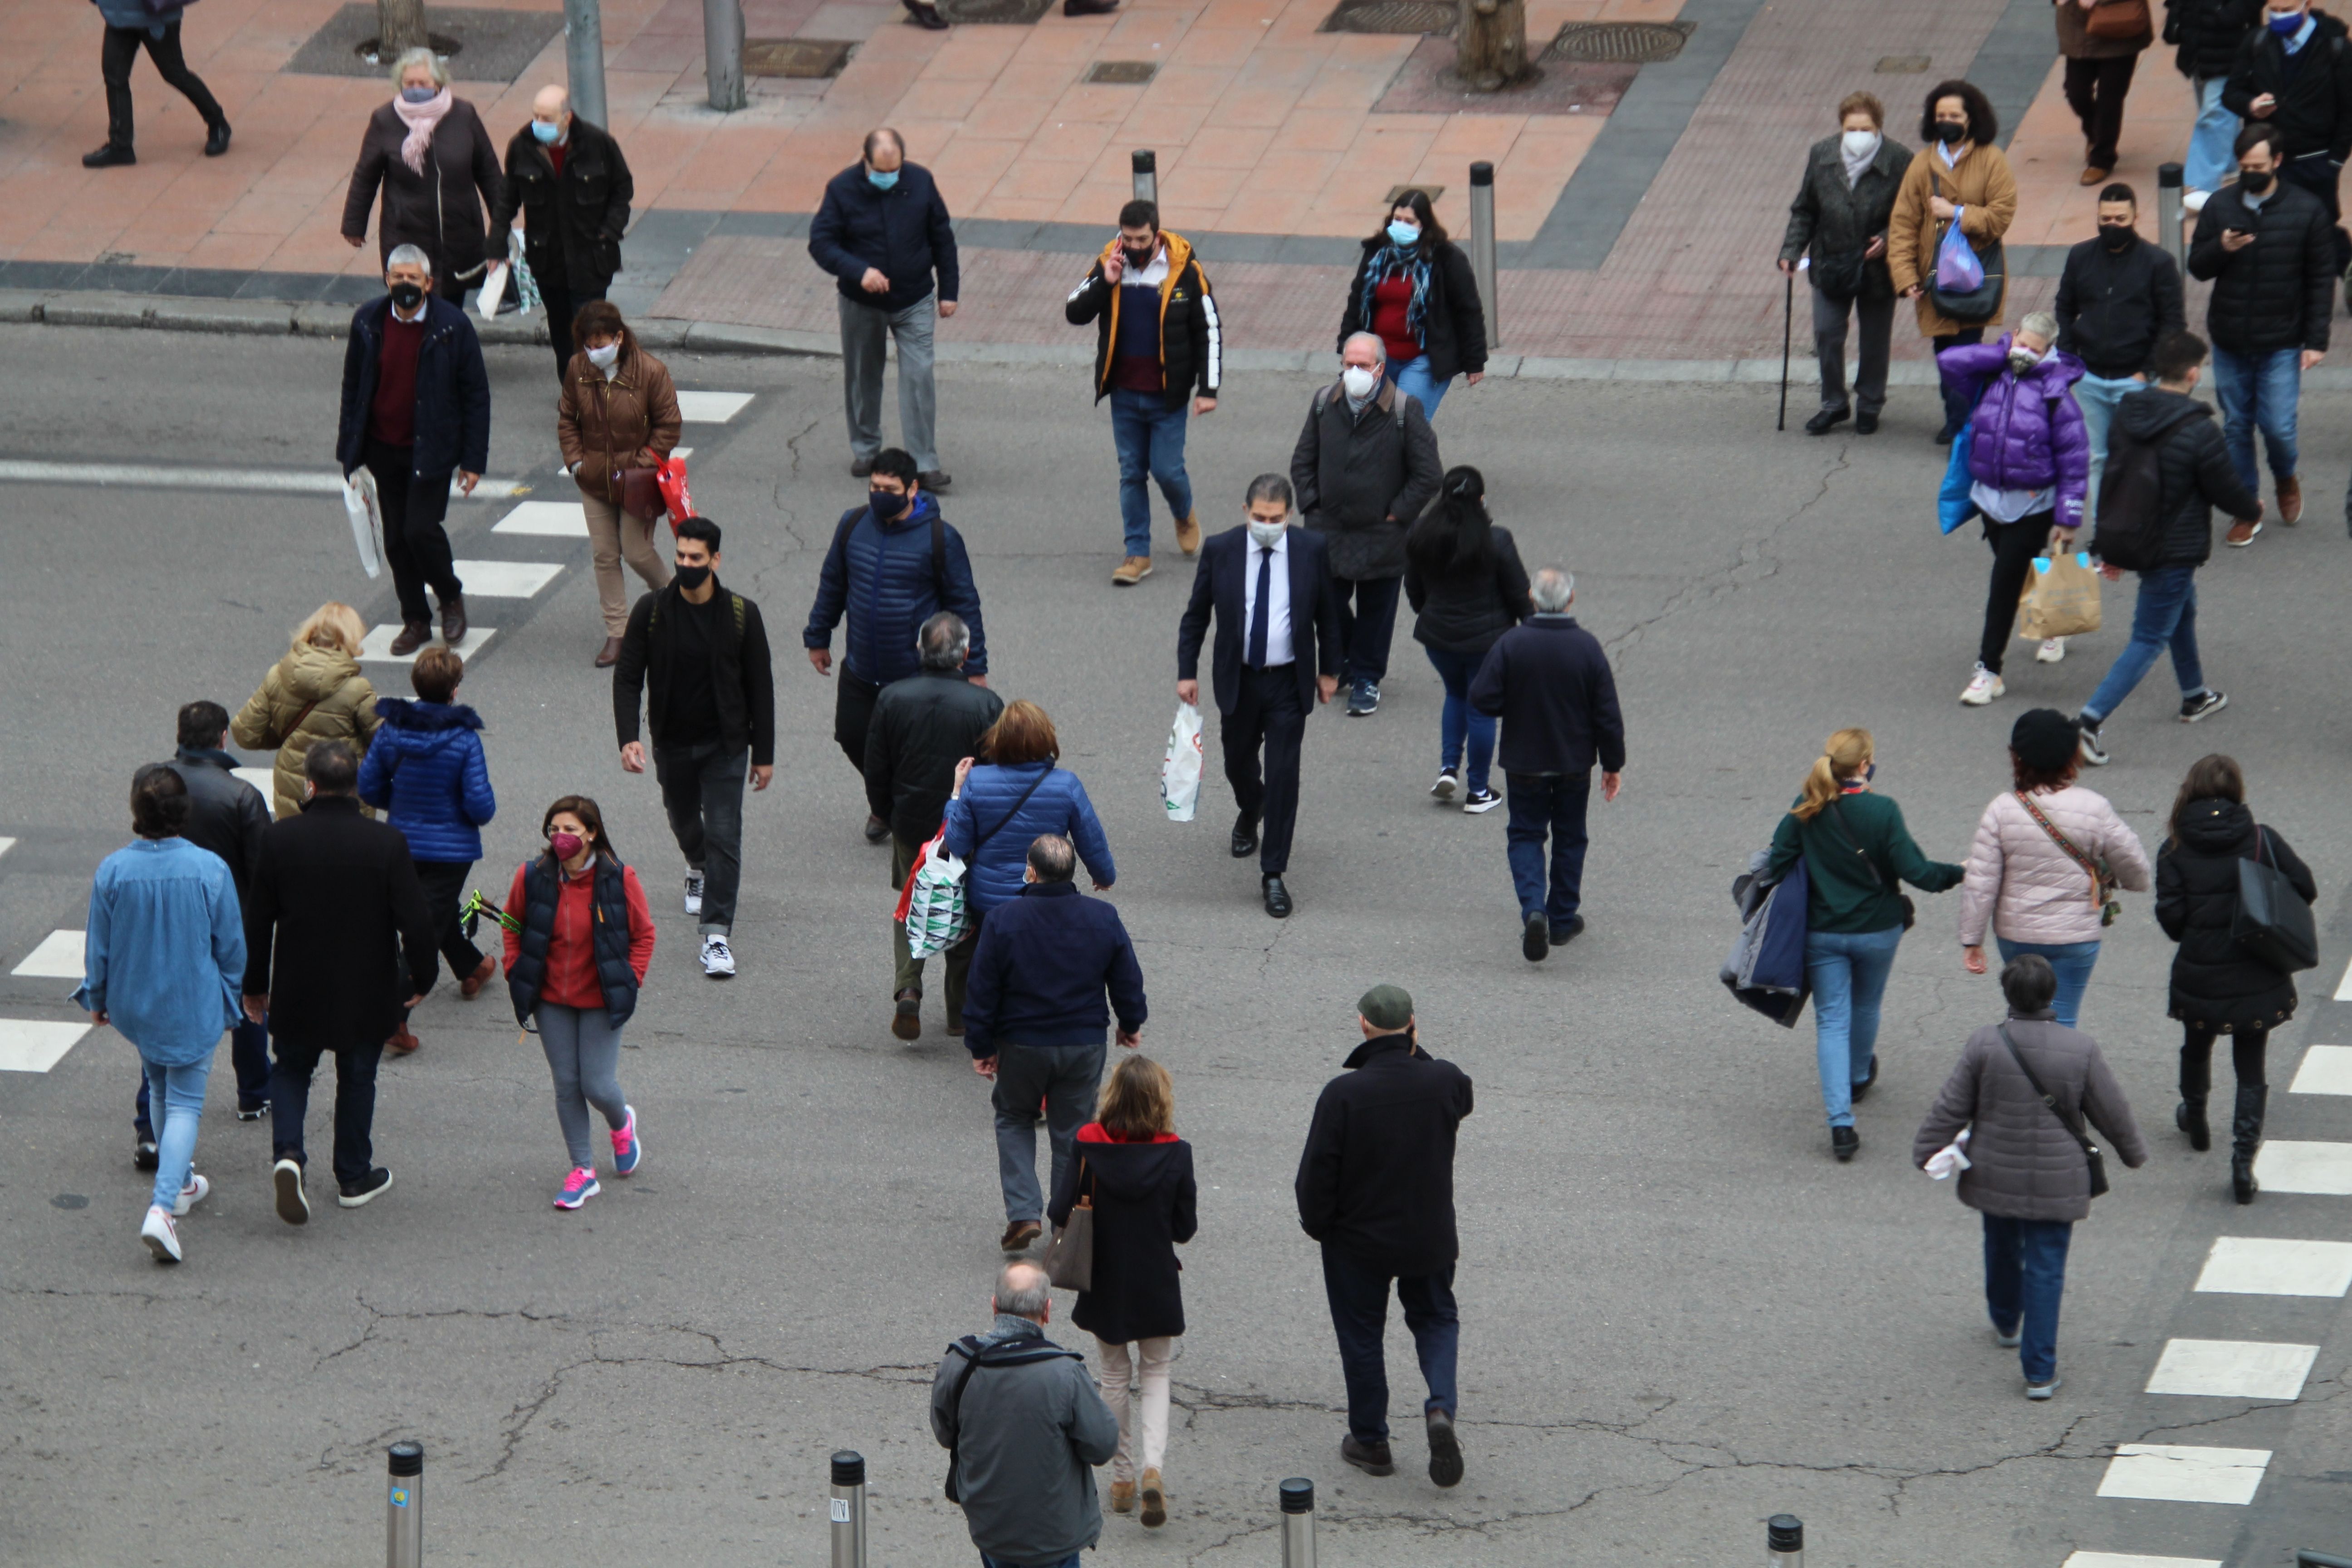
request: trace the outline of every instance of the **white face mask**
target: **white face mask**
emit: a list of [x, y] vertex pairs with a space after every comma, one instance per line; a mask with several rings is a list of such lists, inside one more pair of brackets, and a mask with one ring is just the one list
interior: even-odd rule
[[1351, 366], [1343, 370], [1342, 384], [1347, 395], [1352, 400], [1360, 400], [1370, 395], [1380, 380], [1378, 370]]
[[1858, 159], [1874, 154], [1881, 142], [1880, 133], [1875, 132], [1849, 130], [1843, 133], [1842, 140], [1843, 150], [1848, 156]]
[[608, 370], [615, 364], [621, 346], [616, 342], [599, 348], [590, 348], [585, 351], [592, 364], [599, 370]]
[[1266, 522], [1252, 518], [1247, 523], [1250, 537], [1254, 543], [1264, 549], [1272, 549], [1280, 543], [1287, 527], [1287, 521]]

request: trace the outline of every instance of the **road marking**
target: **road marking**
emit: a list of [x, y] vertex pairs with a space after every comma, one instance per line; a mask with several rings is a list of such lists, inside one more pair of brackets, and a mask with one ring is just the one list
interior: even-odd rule
[[564, 571], [563, 565], [531, 562], [502, 562], [461, 560], [452, 563], [467, 597], [530, 599]]
[[[132, 464], [79, 464], [0, 459], [0, 481], [101, 487], [110, 485], [189, 489], [209, 489], [341, 495], [344, 488], [340, 474], [331, 471], [292, 472], [239, 468], [204, 468]], [[520, 481], [485, 479], [478, 483], [470, 500], [495, 500], [527, 495], [532, 487]], [[465, 499], [453, 479], [452, 499]]]
[[2132, 1444], [2119, 1447], [2096, 1491], [2100, 1497], [2220, 1503], [2242, 1506], [2252, 1502], [2263, 1479], [2273, 1451], [2238, 1448]]
[[673, 448], [669, 455], [683, 462], [691, 458], [695, 448], [689, 446], [680, 446]]
[[2168, 1341], [2146, 1386], [2147, 1393], [2292, 1401], [2298, 1399], [2319, 1347], [2301, 1344], [2176, 1339]]
[[275, 816], [275, 771], [273, 767], [264, 766], [260, 767], [248, 766], [231, 769], [232, 775], [253, 786], [261, 796], [267, 809]]
[[2193, 1289], [2201, 1292], [2237, 1293], [2342, 1298], [2352, 1286], [2352, 1243], [2310, 1240], [2221, 1237], [2216, 1240]]
[[2290, 1088], [2291, 1093], [2340, 1095], [2352, 1095], [2352, 1047], [2328, 1045], [2315, 1045], [2308, 1048]]
[[2352, 1000], [2352, 963], [2347, 963], [2347, 966], [2334, 994], [2334, 1000], [2340, 1001]]
[[2352, 1142], [2269, 1141], [2263, 1142], [2255, 1161], [2255, 1176], [2263, 1187], [2274, 1192], [2352, 1196]]
[[702, 391], [679, 391], [677, 395], [682, 420], [688, 423], [727, 424], [753, 401], [754, 395], [746, 393]]
[[0, 1070], [47, 1073], [89, 1029], [89, 1024], [0, 1018]]
[[[409, 655], [394, 656], [389, 646], [404, 628], [396, 624], [376, 626], [367, 635], [359, 658], [363, 661], [413, 663], [417, 654], [435, 645], [429, 641]], [[471, 658], [478, 654], [495, 634], [495, 628], [469, 625], [466, 637], [452, 648], [463, 658]]]
[[588, 533], [583, 507], [578, 502], [528, 500], [521, 503], [492, 527], [493, 533], [586, 538]]
[[2220, 1560], [2193, 1559], [2125, 1553], [2115, 1553], [2076, 1551], [2066, 1560], [2063, 1568], [2224, 1568]]
[[79, 930], [57, 930], [50, 932], [10, 973], [16, 976], [70, 979], [79, 980], [85, 976], [85, 932]]
[[17, 841], [13, 837], [0, 837], [0, 855], [5, 855], [14, 845]]

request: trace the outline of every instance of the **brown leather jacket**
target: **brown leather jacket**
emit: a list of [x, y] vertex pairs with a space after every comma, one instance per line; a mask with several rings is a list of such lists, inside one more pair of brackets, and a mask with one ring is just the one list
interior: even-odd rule
[[663, 363], [625, 337], [622, 353], [610, 381], [589, 362], [584, 349], [575, 352], [566, 370], [558, 411], [557, 431], [562, 454], [583, 492], [616, 505], [620, 499], [616, 476], [623, 468], [657, 466], [677, 444], [683, 424], [672, 377]]

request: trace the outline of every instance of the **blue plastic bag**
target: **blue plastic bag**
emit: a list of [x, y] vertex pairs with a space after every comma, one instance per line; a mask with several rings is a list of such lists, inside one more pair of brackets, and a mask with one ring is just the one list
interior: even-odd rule
[[1943, 291], [1958, 294], [1970, 292], [1983, 286], [1985, 276], [1982, 262], [1962, 231], [1958, 219], [1955, 216], [1938, 247], [1935, 278], [1936, 286]]
[[1973, 483], [1970, 468], [1973, 421], [1963, 426], [1951, 442], [1949, 460], [1938, 496], [1937, 510], [1940, 531], [1946, 536], [1964, 525], [1979, 511], [1970, 495]]

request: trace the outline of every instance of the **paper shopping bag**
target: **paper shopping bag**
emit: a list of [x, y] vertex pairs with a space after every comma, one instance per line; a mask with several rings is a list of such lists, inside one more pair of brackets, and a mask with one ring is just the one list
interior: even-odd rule
[[2087, 552], [2036, 558], [2020, 605], [2017, 634], [2025, 640], [2040, 641], [2056, 637], [2078, 636], [2097, 631], [2101, 626], [2100, 578]]

